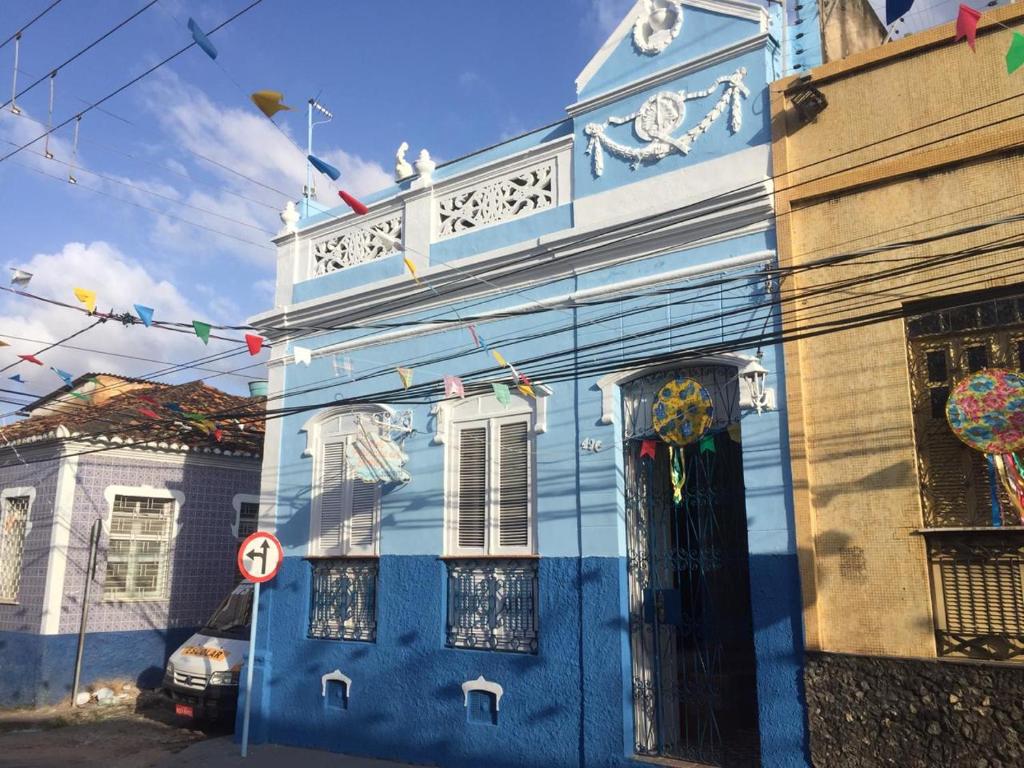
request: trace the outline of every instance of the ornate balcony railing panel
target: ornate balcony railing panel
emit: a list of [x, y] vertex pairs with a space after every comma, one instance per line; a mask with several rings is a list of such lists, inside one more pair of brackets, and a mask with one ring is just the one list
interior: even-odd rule
[[538, 646], [538, 570], [536, 560], [487, 560], [448, 561], [447, 646], [454, 647], [527, 653], [536, 653]]
[[397, 252], [394, 243], [402, 241], [403, 215], [399, 213], [372, 223], [356, 225], [312, 243], [312, 277], [322, 276], [343, 269], [383, 258]]
[[309, 637], [318, 639], [351, 640], [376, 642], [376, 602], [378, 571], [378, 561], [374, 559], [358, 559], [338, 558], [313, 561]]

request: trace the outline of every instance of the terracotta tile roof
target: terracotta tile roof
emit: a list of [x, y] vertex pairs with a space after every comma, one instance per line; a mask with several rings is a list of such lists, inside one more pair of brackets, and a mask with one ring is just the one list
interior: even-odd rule
[[[36, 440], [53, 436], [61, 427], [77, 439], [158, 443], [222, 452], [236, 452], [261, 455], [264, 432], [265, 399], [242, 397], [228, 394], [198, 381], [177, 385], [111, 376], [121, 381], [130, 382], [134, 388], [119, 392], [111, 387], [84, 386], [79, 388], [89, 399], [74, 398], [65, 387], [31, 405], [36, 413], [3, 429], [8, 442]], [[149, 411], [157, 415], [156, 420], [141, 411]], [[88, 378], [84, 376], [76, 380], [76, 384]]]

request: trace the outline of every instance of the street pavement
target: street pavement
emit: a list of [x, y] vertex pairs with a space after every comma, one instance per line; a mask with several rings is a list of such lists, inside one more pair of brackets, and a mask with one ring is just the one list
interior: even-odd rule
[[156, 764], [155, 768], [216, 768], [234, 766], [249, 768], [280, 768], [284, 766], [301, 766], [305, 768], [412, 768], [409, 764], [392, 762], [278, 745], [251, 745], [247, 758], [240, 757], [240, 748], [229, 735], [201, 741], [173, 755], [168, 756]]

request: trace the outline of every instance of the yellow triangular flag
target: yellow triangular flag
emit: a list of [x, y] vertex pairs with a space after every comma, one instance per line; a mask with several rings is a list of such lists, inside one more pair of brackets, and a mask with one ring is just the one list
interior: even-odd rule
[[413, 376], [413, 370], [408, 368], [401, 367], [397, 367], [396, 370], [401, 379], [404, 389], [408, 389], [411, 385]]
[[417, 274], [415, 265], [412, 263], [408, 257], [403, 257], [404, 264], [407, 268], [416, 282], [418, 283], [420, 282]]
[[509, 364], [507, 362], [501, 354], [501, 353], [496, 350], [491, 350], [492, 355], [500, 367], [505, 367]]
[[77, 287], [73, 289], [74, 296], [85, 305], [87, 311], [91, 313], [95, 311], [96, 303], [96, 295], [95, 291]]
[[519, 384], [518, 389], [523, 395], [531, 397], [536, 398], [535, 392], [530, 384]]

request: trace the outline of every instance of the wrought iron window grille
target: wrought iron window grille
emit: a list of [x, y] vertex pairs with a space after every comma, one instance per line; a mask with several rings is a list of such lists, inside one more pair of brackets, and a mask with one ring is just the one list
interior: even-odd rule
[[448, 571], [446, 643], [448, 647], [536, 654], [538, 649], [538, 562], [533, 559], [487, 559], [483, 560], [453, 560], [447, 562]]
[[310, 638], [321, 639], [375, 642], [377, 629], [376, 601], [379, 564], [377, 559], [332, 558], [312, 560], [312, 577], [311, 602], [308, 634]]

